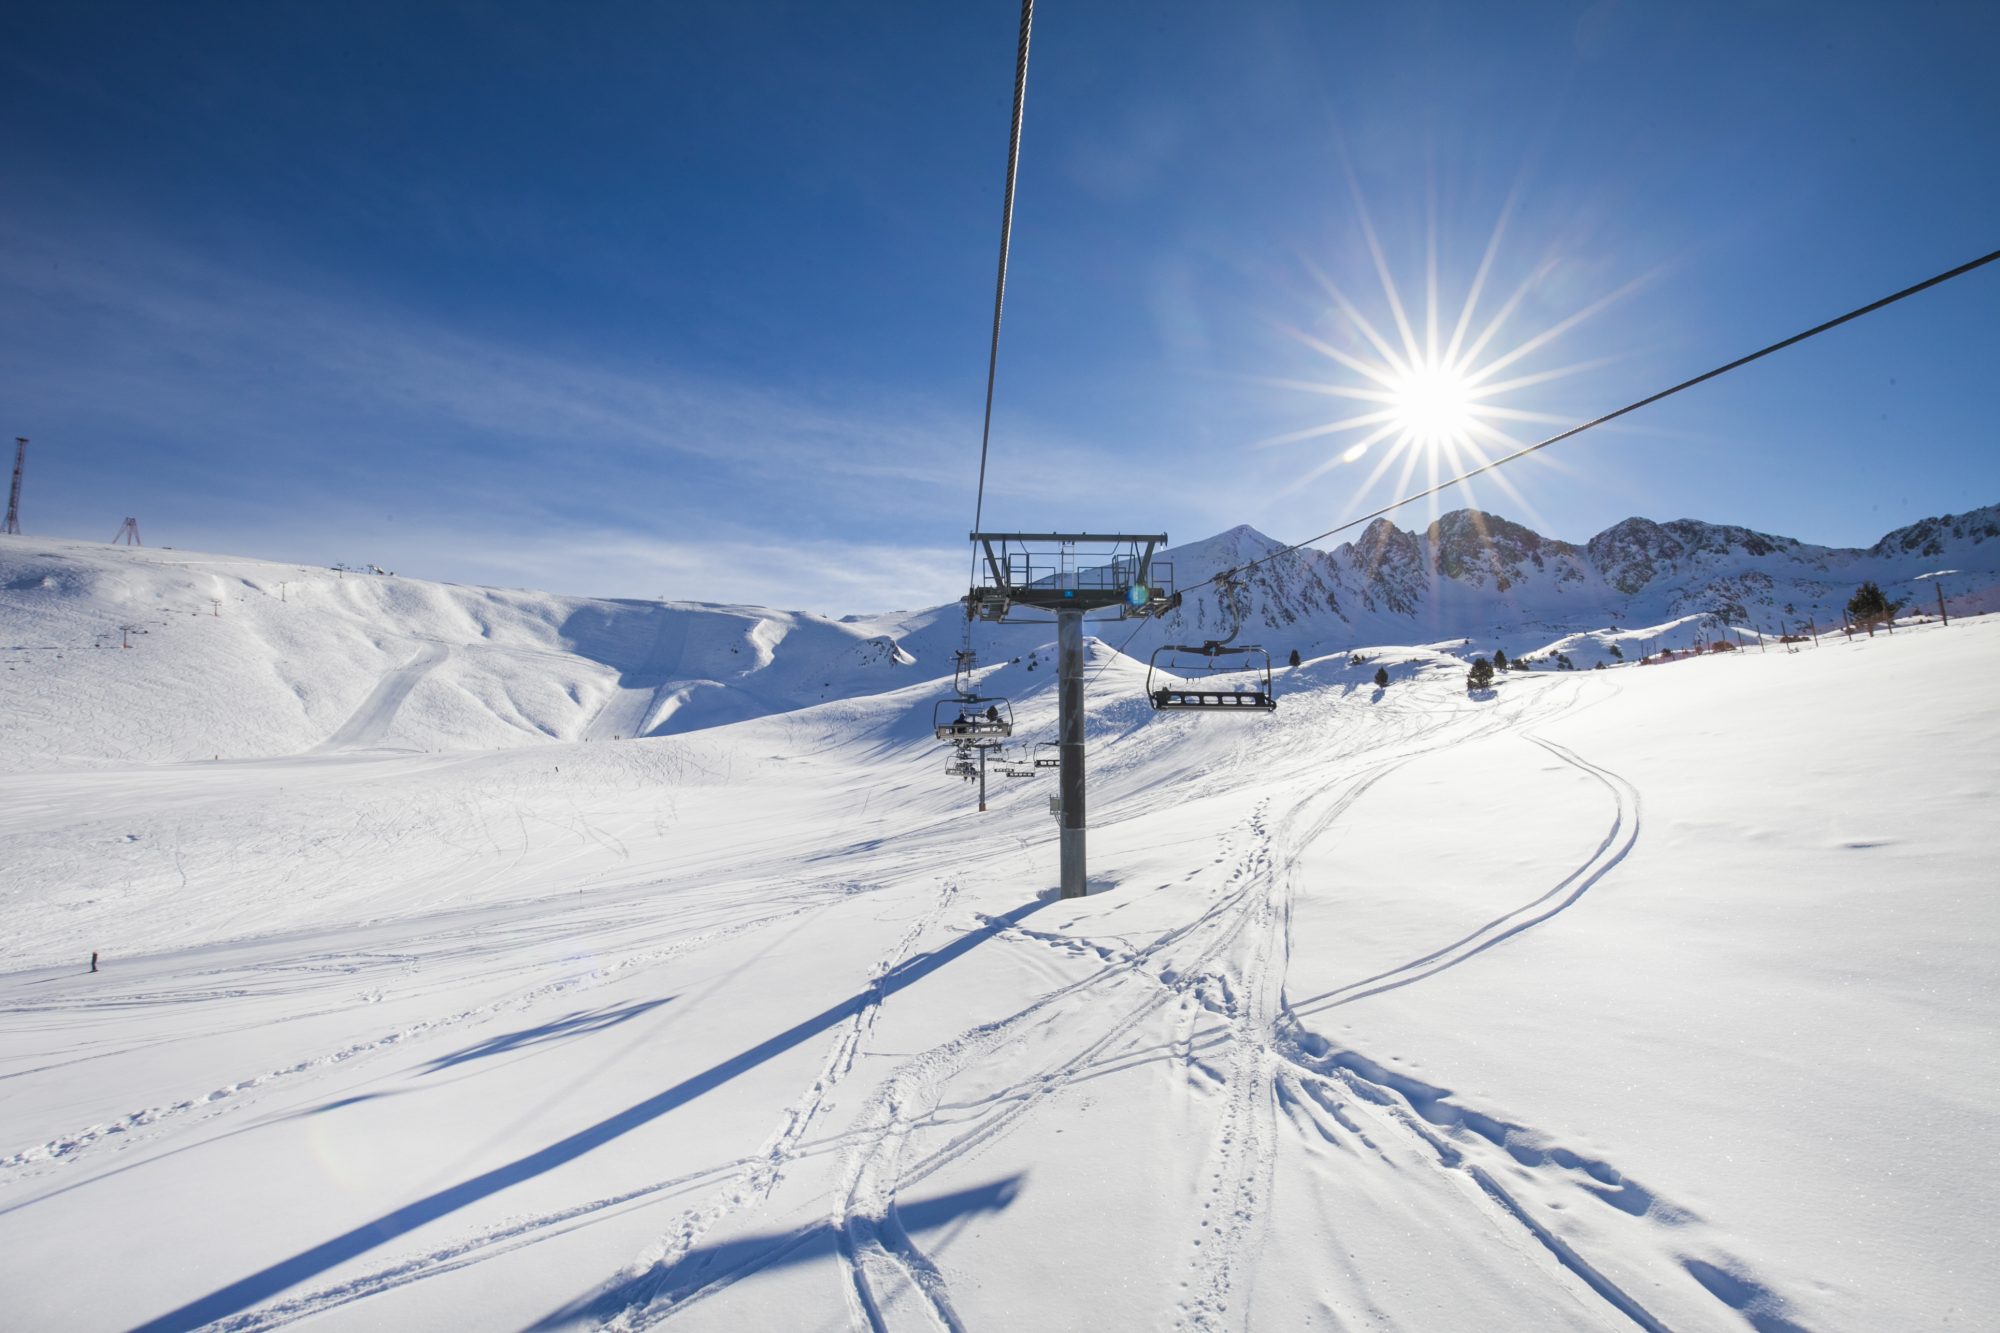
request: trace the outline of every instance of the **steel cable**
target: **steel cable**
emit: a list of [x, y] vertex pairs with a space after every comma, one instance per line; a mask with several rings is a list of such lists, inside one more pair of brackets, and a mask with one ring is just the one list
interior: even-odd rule
[[2000, 259], [2000, 249], [1970, 261], [1615, 410], [1551, 436], [1313, 536], [1282, 547], [1179, 590], [1182, 594], [1199, 590], [1227, 574], [1240, 573], [1383, 516], [1406, 505], [1434, 495], [1504, 465], [1664, 399]]

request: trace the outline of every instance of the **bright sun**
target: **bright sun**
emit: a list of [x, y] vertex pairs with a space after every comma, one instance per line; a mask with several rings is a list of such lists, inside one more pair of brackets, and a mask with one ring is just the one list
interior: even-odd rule
[[1436, 364], [1419, 364], [1397, 377], [1389, 388], [1391, 417], [1399, 432], [1406, 433], [1414, 444], [1433, 447], [1469, 436], [1477, 419], [1473, 405], [1475, 388], [1452, 367]]
[[[1455, 319], [1440, 308], [1435, 226], [1428, 240], [1420, 305], [1413, 309], [1402, 298], [1357, 187], [1349, 181], [1390, 319], [1378, 326], [1324, 272], [1313, 270], [1332, 307], [1323, 313], [1333, 326], [1329, 332], [1289, 329], [1296, 339], [1346, 372], [1328, 380], [1272, 380], [1273, 384], [1349, 401], [1355, 408], [1344, 415], [1261, 441], [1267, 446], [1353, 438], [1307, 471], [1294, 486], [1304, 486], [1330, 470], [1375, 456], [1370, 475], [1353, 490], [1356, 503], [1400, 464], [1399, 491], [1421, 467], [1435, 478], [1441, 468], [1479, 467], [1522, 446], [1509, 427], [1569, 424], [1564, 418], [1506, 403], [1508, 395], [1562, 378], [1602, 362], [1592, 361], [1527, 372], [1515, 367], [1632, 289], [1636, 282], [1604, 296], [1535, 333], [1506, 345], [1501, 332], [1546, 275], [1546, 265], [1526, 274], [1517, 289], [1486, 316], [1479, 310], [1500, 246], [1506, 215], [1500, 217]], [[1522, 505], [1527, 503], [1504, 477], [1494, 482]]]

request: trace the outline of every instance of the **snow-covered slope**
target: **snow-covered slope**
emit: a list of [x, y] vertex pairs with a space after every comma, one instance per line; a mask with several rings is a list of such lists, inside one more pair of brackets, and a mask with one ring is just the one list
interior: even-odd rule
[[[1978, 1327], [2000, 1300], [1989, 1202], [2000, 1190], [2000, 1055], [1990, 811], [2000, 791], [2000, 731], [1988, 684], [2000, 617], [1786, 652], [1724, 655], [1662, 669], [1520, 675], [1468, 697], [1459, 661], [1431, 649], [1363, 647], [1287, 671], [1275, 716], [1154, 716], [1134, 662], [1094, 649], [1090, 728], [1092, 897], [1046, 901], [1056, 862], [1045, 779], [998, 779], [983, 817], [927, 737], [929, 683], [616, 746], [574, 739], [484, 753], [315, 752], [274, 759], [0, 770], [0, 1325], [33, 1329], [348, 1328], [1253, 1328], [1835, 1330]], [[985, 684], [1015, 697], [1024, 740], [1051, 734], [1049, 671], [1004, 661]], [[526, 596], [485, 614], [497, 637], [577, 659]], [[95, 695], [50, 690], [46, 735], [96, 735]], [[223, 729], [236, 699], [187, 689], [175, 727]], [[309, 751], [342, 722], [333, 707], [291, 732]], [[394, 643], [361, 660], [381, 679], [410, 656]], [[423, 614], [470, 616], [459, 590]]]
[[[841, 620], [755, 607], [562, 597], [154, 549], [0, 536], [0, 738], [16, 764], [259, 758], [311, 749], [439, 751], [673, 734], [947, 678], [964, 629], [958, 606]], [[1952, 567], [1947, 587], [1959, 611], [2000, 609], [2000, 506], [1900, 528], [1866, 551], [1826, 549], [1729, 526], [1630, 519], [1578, 546], [1545, 538], [1497, 516], [1456, 510], [1417, 535], [1378, 519], [1353, 544], [1288, 553], [1246, 572], [1229, 608], [1215, 587], [1196, 588], [1173, 616], [1102, 632], [1140, 658], [1164, 643], [1202, 641], [1241, 626], [1237, 641], [1312, 657], [1365, 644], [1462, 642], [1466, 655], [1503, 648], [1516, 659], [1593, 665], [1614, 641], [1643, 650], [1690, 645], [1715, 618], [1770, 634], [1813, 618], [1826, 627], [1863, 578], [1927, 610], [1931, 594], [1914, 576]], [[1280, 544], [1244, 526], [1166, 552], [1181, 587], [1272, 554]], [[1047, 661], [1045, 627], [979, 625], [974, 638], [983, 662]]]
[[544, 740], [600, 740], [675, 733], [907, 684], [915, 660], [897, 644], [897, 634], [922, 631], [935, 615], [839, 622], [803, 613], [692, 603], [617, 601], [471, 587], [166, 550], [0, 536], [0, 729], [13, 762], [271, 757], [315, 748], [434, 751], [497, 748]]

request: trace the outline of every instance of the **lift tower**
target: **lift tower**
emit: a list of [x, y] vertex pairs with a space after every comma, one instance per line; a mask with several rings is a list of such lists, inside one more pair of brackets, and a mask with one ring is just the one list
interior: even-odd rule
[[16, 437], [17, 448], [9, 501], [5, 519], [4, 531], [9, 534], [18, 534], [20, 529], [18, 512], [28, 437]]
[[1058, 627], [1060, 885], [1063, 898], [1083, 897], [1086, 893], [1083, 626], [1087, 613], [1112, 612], [1104, 620], [1160, 615], [1179, 605], [1171, 591], [1171, 568], [1154, 557], [1167, 535], [977, 533], [970, 538], [981, 547], [988, 583], [973, 586], [964, 600], [967, 616], [998, 622], [1049, 623], [1046, 612]]

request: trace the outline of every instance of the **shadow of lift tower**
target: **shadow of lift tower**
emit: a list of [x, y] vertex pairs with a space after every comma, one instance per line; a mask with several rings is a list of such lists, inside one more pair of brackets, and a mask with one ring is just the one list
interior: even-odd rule
[[1054, 623], [1058, 626], [1059, 790], [1060, 881], [1062, 898], [1080, 898], [1086, 893], [1083, 626], [1087, 614], [1111, 612], [1098, 620], [1119, 620], [1162, 615], [1178, 607], [1170, 566], [1153, 558], [1167, 540], [1166, 534], [974, 533], [970, 536], [983, 555], [987, 584], [973, 586], [964, 600], [967, 617], [1007, 623]]

